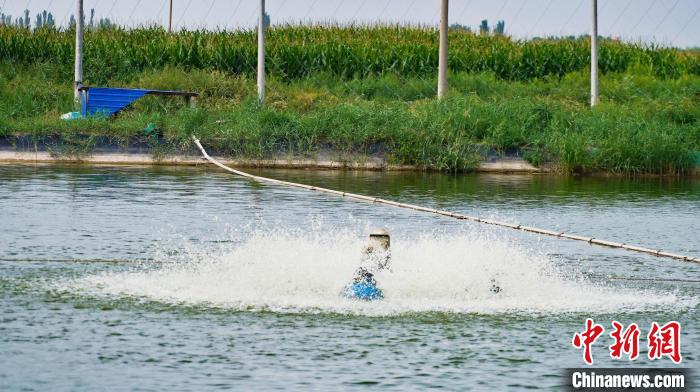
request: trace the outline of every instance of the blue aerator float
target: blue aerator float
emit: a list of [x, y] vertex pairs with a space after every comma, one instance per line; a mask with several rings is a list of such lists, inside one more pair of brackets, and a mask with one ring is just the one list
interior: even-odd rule
[[345, 287], [341, 295], [346, 298], [350, 299], [354, 299], [366, 301], [379, 300], [383, 299], [384, 297], [383, 291], [376, 286], [376, 283], [370, 282], [353, 282]]
[[377, 285], [374, 275], [376, 272], [389, 270], [391, 258], [390, 249], [390, 236], [388, 230], [381, 228], [376, 228], [371, 230], [369, 237], [369, 242], [363, 251], [361, 267], [356, 270], [353, 281], [342, 289], [341, 296], [346, 298], [365, 301], [380, 300], [384, 298], [384, 293]]

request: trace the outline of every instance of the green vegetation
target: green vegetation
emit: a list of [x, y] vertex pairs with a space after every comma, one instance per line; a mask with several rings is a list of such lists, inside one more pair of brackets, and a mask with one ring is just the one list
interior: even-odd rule
[[516, 41], [504, 36], [480, 36], [461, 30], [451, 31], [449, 94], [443, 101], [434, 100], [437, 59], [437, 35], [435, 30], [397, 27], [289, 27], [269, 30], [267, 99], [264, 106], [257, 105], [254, 76], [256, 52], [254, 32], [183, 32], [171, 36], [159, 29], [125, 30], [114, 28], [91, 31], [86, 36], [86, 80], [87, 84], [199, 91], [198, 109], [185, 108], [177, 98], [147, 97], [115, 119], [91, 119], [68, 122], [58, 120], [59, 115], [72, 109], [73, 32], [48, 29], [30, 30], [0, 26], [0, 134], [60, 135], [67, 140], [106, 135], [122, 140], [143, 136], [143, 129], [151, 122], [171, 145], [191, 149], [189, 135], [194, 132], [209, 146], [229, 155], [262, 158], [277, 154], [312, 155], [325, 148], [341, 153], [384, 153], [391, 162], [448, 170], [472, 169], [488, 151], [504, 154], [519, 152], [536, 165], [551, 164], [565, 172], [685, 173], [694, 166], [700, 146], [700, 56], [692, 51], [645, 47], [604, 40], [601, 49], [601, 105], [592, 110], [588, 106], [588, 44], [586, 38]]
[[[325, 27], [289, 26], [269, 29], [267, 33], [267, 69], [269, 73], [285, 80], [307, 77], [322, 72], [345, 79], [361, 78], [392, 73], [406, 77], [431, 77], [436, 72], [438, 60], [437, 31], [433, 29], [392, 26], [356, 27], [329, 26]], [[127, 30], [115, 27], [90, 30], [85, 35], [85, 68], [89, 83], [100, 84], [116, 79], [129, 80], [142, 71], [172, 66], [188, 69], [209, 69], [231, 74], [253, 75], [256, 68], [256, 36], [253, 30], [234, 32], [191, 31], [169, 34], [161, 28]], [[588, 38], [517, 41], [501, 35], [475, 35], [465, 31], [455, 30], [450, 33], [450, 69], [454, 72], [492, 72], [499, 78], [510, 80], [528, 80], [550, 76], [563, 76], [571, 72], [584, 70], [590, 63]], [[0, 58], [21, 63], [49, 62], [68, 73], [73, 67], [74, 31], [45, 28], [33, 30], [0, 25]], [[662, 77], [677, 77], [684, 74], [700, 75], [700, 57], [666, 48], [631, 45], [612, 40], [602, 40], [600, 47], [600, 68], [603, 73], [625, 71], [632, 66], [648, 67], [653, 74]]]

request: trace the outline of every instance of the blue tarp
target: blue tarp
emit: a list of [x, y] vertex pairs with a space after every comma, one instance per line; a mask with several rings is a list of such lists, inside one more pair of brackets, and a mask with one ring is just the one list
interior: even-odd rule
[[107, 88], [91, 87], [82, 93], [82, 107], [81, 114], [84, 116], [98, 115], [112, 116], [138, 99], [155, 90], [116, 88]]
[[121, 88], [94, 87], [84, 87], [81, 91], [81, 113], [83, 117], [88, 116], [97, 115], [112, 116], [146, 94], [151, 94], [175, 96], [181, 96], [186, 98], [187, 102], [190, 102], [190, 98], [197, 96], [199, 94], [188, 92], [184, 92], [164, 90], [139, 89]]

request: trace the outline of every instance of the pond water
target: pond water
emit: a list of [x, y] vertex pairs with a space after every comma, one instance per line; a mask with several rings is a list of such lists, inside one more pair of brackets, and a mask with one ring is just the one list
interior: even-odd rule
[[[0, 293], [3, 311], [0, 320], [0, 390], [163, 389], [351, 389], [372, 386], [379, 389], [404, 390], [438, 387], [454, 390], [545, 388], [559, 390], [568, 381], [561, 377], [563, 368], [583, 366], [582, 353], [571, 346], [572, 334], [581, 331], [588, 316], [606, 327], [606, 336], [592, 347], [596, 367], [672, 367], [670, 359], [648, 360], [645, 338], [640, 341], [641, 356], [633, 363], [608, 356], [610, 322], [638, 323], [645, 337], [651, 322], [681, 321], [682, 367], [698, 368], [700, 349], [700, 265], [524, 233], [298, 190], [253, 183], [210, 168], [0, 166]], [[700, 182], [696, 179], [567, 178], [535, 175], [460, 175], [370, 172], [257, 170], [257, 174], [460, 212], [693, 255], [700, 256]], [[376, 276], [387, 298], [368, 303], [342, 299], [338, 294], [356, 269], [370, 227], [386, 227], [392, 234], [392, 270]], [[491, 292], [494, 281], [503, 291]]]

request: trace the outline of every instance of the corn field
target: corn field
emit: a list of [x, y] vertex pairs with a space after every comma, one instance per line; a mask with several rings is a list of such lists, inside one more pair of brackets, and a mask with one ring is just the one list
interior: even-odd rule
[[[325, 73], [345, 79], [390, 74], [412, 77], [432, 76], [438, 71], [438, 32], [432, 28], [389, 26], [288, 26], [271, 28], [267, 32], [267, 72], [284, 80], [298, 79], [315, 73]], [[256, 67], [256, 31], [186, 31], [170, 34], [160, 27], [134, 29], [111, 28], [85, 32], [85, 79], [91, 83], [101, 83], [117, 79], [127, 79], [135, 73], [150, 68], [161, 68], [168, 65], [191, 69], [213, 69], [232, 74], [254, 74]], [[591, 61], [588, 37], [515, 40], [505, 36], [480, 35], [465, 31], [450, 31], [449, 67], [452, 72], [491, 72], [503, 80], [527, 80], [549, 77], [560, 77], [568, 73], [586, 69]], [[600, 45], [599, 66], [602, 73], [623, 72], [634, 66], [644, 67], [658, 77], [673, 78], [686, 74], [700, 74], [700, 54], [668, 48], [625, 43], [604, 38]], [[72, 69], [74, 54], [74, 31], [46, 28], [34, 30], [0, 25], [0, 59], [17, 63], [48, 62], [68, 73]]]

